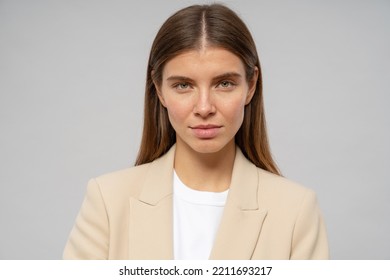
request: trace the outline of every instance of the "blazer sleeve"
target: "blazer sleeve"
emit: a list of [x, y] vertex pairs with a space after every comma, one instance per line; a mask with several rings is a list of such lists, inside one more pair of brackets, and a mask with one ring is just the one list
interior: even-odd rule
[[65, 259], [108, 259], [109, 239], [109, 223], [106, 209], [99, 185], [98, 184], [95, 179], [91, 179], [88, 184], [86, 195], [69, 238], [64, 250], [63, 257]]
[[293, 233], [292, 246], [290, 259], [310, 260], [311, 259], [329, 259], [329, 254], [327, 236], [324, 222], [319, 209], [316, 197], [314, 192], [309, 190], [304, 197], [295, 225]]

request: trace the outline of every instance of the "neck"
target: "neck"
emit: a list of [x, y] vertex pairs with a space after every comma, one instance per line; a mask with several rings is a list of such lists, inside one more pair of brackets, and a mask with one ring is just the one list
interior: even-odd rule
[[231, 179], [235, 156], [235, 143], [233, 141], [219, 151], [214, 153], [199, 153], [195, 151], [186, 144], [184, 143], [177, 143], [176, 147], [174, 167], [177, 174], [183, 183], [187, 186], [195, 190], [215, 192], [222, 192], [229, 188]]

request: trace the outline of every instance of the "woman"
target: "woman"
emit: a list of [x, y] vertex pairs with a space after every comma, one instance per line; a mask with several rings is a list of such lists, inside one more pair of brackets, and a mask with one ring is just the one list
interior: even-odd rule
[[267, 137], [263, 105], [261, 71], [255, 44], [246, 26], [236, 14], [225, 6], [214, 5], [193, 6], [180, 10], [165, 22], [155, 38], [150, 55], [147, 73], [143, 138], [135, 167], [101, 176], [90, 181], [86, 197], [64, 252], [64, 258], [76, 259], [328, 259], [328, 249], [325, 229], [313, 192], [281, 177], [270, 153]]

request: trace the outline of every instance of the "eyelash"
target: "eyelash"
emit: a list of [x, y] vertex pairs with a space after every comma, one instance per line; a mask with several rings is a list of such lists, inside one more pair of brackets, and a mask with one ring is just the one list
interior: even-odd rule
[[[227, 88], [235, 86], [236, 84], [231, 81], [225, 80], [220, 82], [219, 82], [218, 86], [223, 86], [221, 88]], [[224, 84], [229, 84], [226, 86], [224, 86], [221, 85]]]
[[[190, 86], [191, 85], [187, 82], [179, 82], [181, 83], [174, 84], [173, 87], [174, 88], [178, 90], [187, 90]], [[181, 86], [185, 86], [184, 88]]]
[[[191, 84], [187, 82], [181, 82], [173, 85], [173, 89], [174, 88], [178, 90], [186, 90], [191, 87]], [[234, 82], [226, 80], [223, 80], [217, 84], [217, 87], [228, 88], [232, 87], [236, 85]], [[226, 86], [222, 86], [222, 84], [227, 84]]]

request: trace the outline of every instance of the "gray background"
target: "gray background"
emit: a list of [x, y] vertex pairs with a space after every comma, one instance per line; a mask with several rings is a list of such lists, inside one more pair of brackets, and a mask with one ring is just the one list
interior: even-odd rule
[[[163, 21], [177, 9], [199, 1], [58, 1], [0, 0], [0, 259], [59, 259], [84, 195], [87, 181], [91, 177], [133, 165], [140, 142], [146, 62], [152, 40]], [[284, 176], [316, 190], [327, 223], [332, 259], [390, 259], [390, 188], [388, 172], [390, 165], [390, 115], [389, 111], [390, 69], [390, 2], [385, 0], [349, 1], [224, 1], [239, 13], [252, 31], [257, 43], [264, 74], [265, 102], [272, 150]]]

